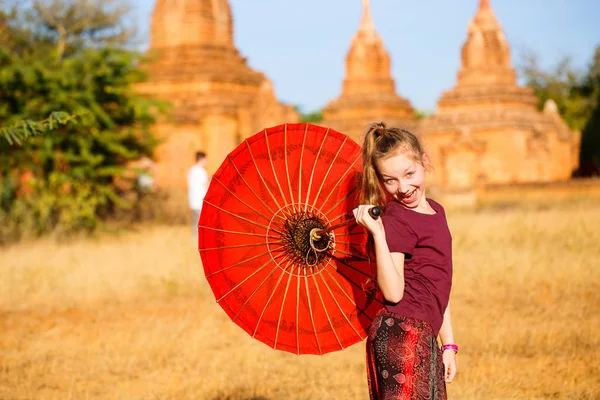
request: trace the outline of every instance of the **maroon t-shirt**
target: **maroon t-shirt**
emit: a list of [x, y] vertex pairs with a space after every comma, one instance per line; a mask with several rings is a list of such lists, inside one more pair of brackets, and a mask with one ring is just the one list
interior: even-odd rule
[[437, 213], [432, 215], [419, 213], [407, 208], [395, 201], [389, 203], [382, 218], [385, 230], [386, 239], [390, 252], [399, 252], [405, 254], [404, 270], [405, 288], [402, 300], [395, 304], [386, 301], [386, 307], [389, 311], [428, 322], [432, 328], [436, 337], [443, 322], [443, 315], [448, 304], [452, 281], [452, 241], [443, 207], [435, 201], [428, 199], [429, 204]]

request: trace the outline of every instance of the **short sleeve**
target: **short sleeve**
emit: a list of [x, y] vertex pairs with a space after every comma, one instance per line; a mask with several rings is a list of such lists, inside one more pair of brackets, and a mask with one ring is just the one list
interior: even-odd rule
[[382, 220], [385, 229], [386, 239], [390, 252], [397, 252], [406, 254], [412, 256], [415, 247], [417, 243], [417, 237], [413, 230], [404, 222], [395, 216], [384, 216]]
[[199, 179], [202, 185], [205, 186], [209, 183], [209, 177], [207, 172], [203, 169], [201, 172], [200, 177], [200, 179]]

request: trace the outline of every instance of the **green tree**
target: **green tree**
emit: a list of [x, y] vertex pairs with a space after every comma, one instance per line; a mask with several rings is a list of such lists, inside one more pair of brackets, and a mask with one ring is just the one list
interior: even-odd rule
[[75, 116], [71, 116], [63, 112], [53, 112], [49, 117], [41, 121], [26, 120], [20, 121], [12, 126], [6, 127], [0, 127], [0, 138], [4, 138], [10, 145], [21, 145], [27, 138], [55, 130], [62, 126], [64, 126], [75, 122]]
[[303, 110], [301, 106], [294, 106], [295, 110], [299, 113], [301, 118], [300, 122], [302, 123], [306, 123], [319, 124], [323, 119], [322, 111], [321, 110], [317, 110], [312, 112], [306, 113]]
[[22, 126], [23, 120], [42, 121], [57, 111], [75, 116], [77, 121], [29, 138], [26, 146], [14, 146], [0, 139], [0, 242], [27, 232], [42, 234], [53, 230], [62, 233], [93, 230], [119, 206], [126, 207], [131, 205], [123, 200], [126, 190], [132, 186], [134, 177], [127, 165], [143, 156], [151, 156], [157, 142], [150, 130], [160, 104], [138, 96], [132, 87], [145, 79], [140, 69], [141, 54], [128, 49], [133, 32], [124, 21], [126, 14], [112, 1], [96, 1], [48, 0], [50, 1], [14, 2], [0, 11], [0, 81], [0, 126]]
[[415, 118], [418, 120], [420, 120], [428, 118], [435, 114], [433, 113], [435, 112], [428, 110], [416, 110], [415, 113]]
[[582, 84], [576, 88], [580, 95], [590, 99], [592, 109], [589, 117], [583, 129], [581, 146], [580, 161], [582, 168], [582, 173], [586, 175], [600, 172], [600, 45], [596, 49], [593, 60]]
[[[600, 125], [598, 108], [600, 103], [600, 46], [597, 45], [593, 59], [589, 66], [587, 72], [580, 72], [573, 68], [568, 57], [563, 58], [555, 67], [548, 71], [540, 67], [537, 56], [532, 53], [525, 55], [522, 73], [528, 86], [532, 87], [538, 99], [538, 106], [541, 111], [547, 99], [552, 99], [556, 104], [560, 114], [571, 129], [582, 132], [582, 140], [580, 156], [580, 163], [583, 169], [590, 170], [598, 169], [600, 165]], [[588, 175], [591, 172], [583, 172]]]
[[533, 88], [535, 94], [538, 99], [538, 108], [542, 110], [547, 100], [551, 99], [556, 103], [559, 112], [571, 129], [581, 131], [585, 125], [591, 113], [591, 106], [589, 98], [581, 95], [576, 89], [580, 84], [583, 78], [582, 74], [574, 69], [571, 65], [571, 59], [566, 57], [561, 60], [549, 71], [543, 69], [539, 64], [538, 58], [535, 54], [531, 53], [525, 56], [525, 63], [522, 70], [527, 86]]

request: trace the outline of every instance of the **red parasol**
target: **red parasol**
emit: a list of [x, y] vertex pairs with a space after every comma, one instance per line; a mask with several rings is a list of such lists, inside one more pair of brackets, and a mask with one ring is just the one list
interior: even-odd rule
[[198, 228], [199, 249], [206, 277], [218, 302], [232, 320], [253, 337], [276, 349], [299, 354], [322, 354], [343, 349], [365, 338], [368, 327], [382, 303], [374, 282], [375, 263], [367, 253], [368, 233], [354, 222], [351, 211], [357, 203], [361, 155], [361, 148], [348, 137], [334, 130], [308, 124], [286, 124], [267, 129], [247, 139], [230, 154], [214, 175], [205, 198]]

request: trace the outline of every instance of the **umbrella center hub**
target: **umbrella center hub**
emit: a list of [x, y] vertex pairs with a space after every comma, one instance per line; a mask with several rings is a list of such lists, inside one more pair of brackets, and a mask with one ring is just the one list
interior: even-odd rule
[[311, 274], [319, 272], [327, 263], [331, 257], [334, 244], [334, 234], [325, 230], [328, 225], [328, 219], [316, 209], [310, 207], [306, 209], [297, 205], [290, 207], [286, 207], [278, 212], [272, 221], [271, 228], [276, 232], [282, 246], [282, 250], [293, 263], [295, 271], [292, 273]]

